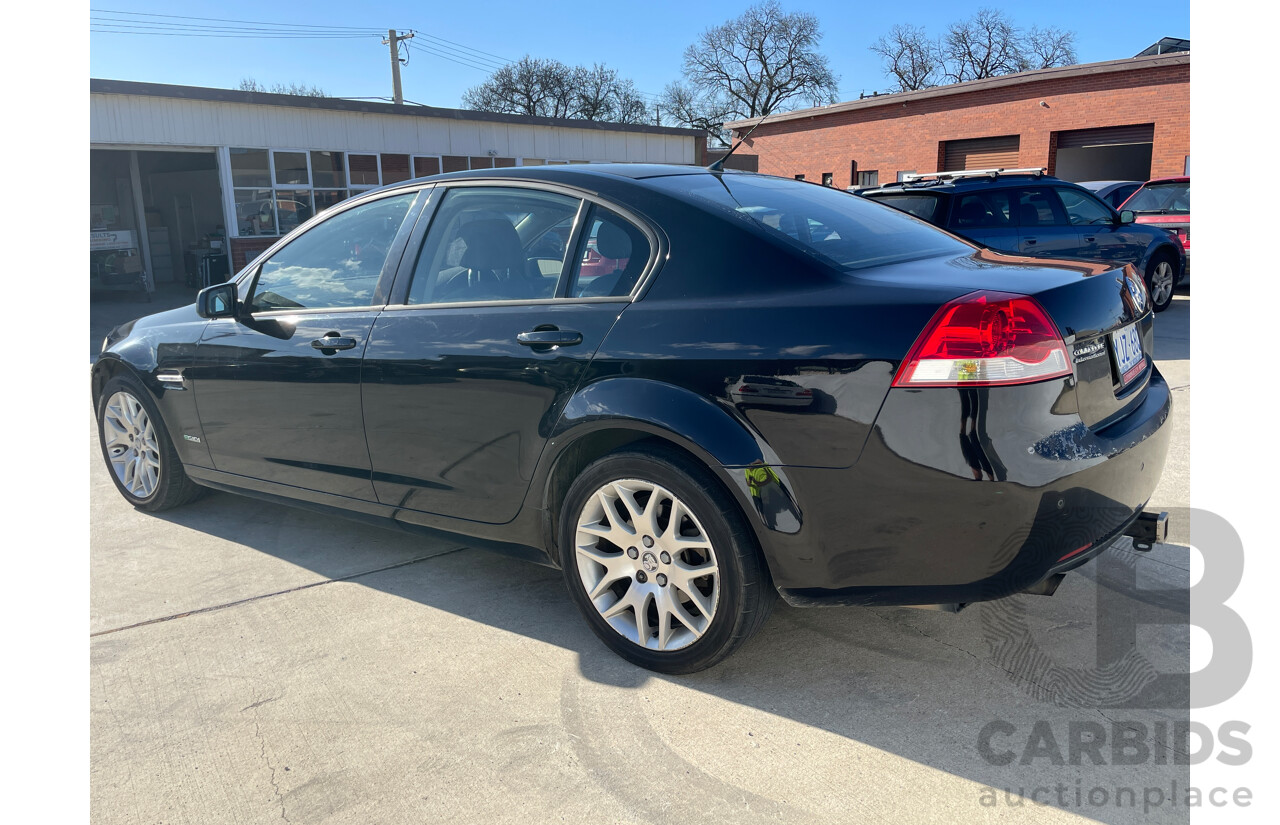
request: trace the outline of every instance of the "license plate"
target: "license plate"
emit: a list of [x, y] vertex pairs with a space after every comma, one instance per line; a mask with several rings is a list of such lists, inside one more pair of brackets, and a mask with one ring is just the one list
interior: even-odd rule
[[1112, 344], [1121, 378], [1121, 386], [1126, 385], [1140, 374], [1145, 363], [1145, 359], [1142, 349], [1139, 333], [1136, 325], [1132, 324], [1111, 334]]

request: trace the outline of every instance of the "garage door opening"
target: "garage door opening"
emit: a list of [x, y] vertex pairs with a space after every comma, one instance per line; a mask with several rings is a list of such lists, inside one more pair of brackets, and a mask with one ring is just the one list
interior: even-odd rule
[[1057, 177], [1070, 181], [1132, 180], [1145, 182], [1150, 176], [1154, 127], [1153, 123], [1098, 129], [1066, 131], [1057, 133], [1057, 147], [1053, 163], [1053, 172]]
[[1018, 135], [1003, 136], [942, 142], [940, 149], [940, 164], [939, 171], [947, 172], [983, 169], [1018, 168], [1020, 145], [1020, 139]]

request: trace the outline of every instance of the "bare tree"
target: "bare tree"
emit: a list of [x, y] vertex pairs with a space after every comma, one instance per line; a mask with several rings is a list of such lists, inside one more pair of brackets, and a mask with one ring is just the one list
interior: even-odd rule
[[472, 109], [512, 114], [631, 123], [645, 122], [648, 118], [645, 105], [631, 80], [619, 77], [617, 71], [600, 64], [591, 67], [569, 66], [559, 61], [525, 56], [520, 60], [499, 69], [483, 83], [466, 91], [463, 96], [463, 105]]
[[1029, 70], [1073, 65], [1078, 61], [1075, 49], [1075, 32], [1052, 26], [1045, 28], [1033, 26], [1027, 33], [1023, 41], [1021, 50], [1024, 70]]
[[683, 55], [684, 83], [669, 84], [661, 106], [675, 121], [711, 131], [726, 119], [745, 119], [763, 116], [804, 102], [819, 105], [835, 101], [838, 77], [831, 72], [827, 58], [818, 51], [822, 35], [817, 17], [807, 12], [785, 13], [776, 0], [766, 0], [747, 9], [741, 16], [704, 31]]
[[1025, 31], [1017, 26], [1007, 13], [993, 8], [982, 8], [971, 17], [950, 24], [942, 38], [932, 41], [922, 27], [903, 24], [896, 25], [869, 48], [883, 59], [885, 75], [897, 81], [897, 91], [908, 91], [927, 87], [942, 82], [961, 82], [1056, 66], [1072, 65], [1076, 62], [1075, 33], [1056, 26], [1041, 28], [1036, 25]]
[[981, 79], [1013, 73], [1022, 70], [1021, 31], [1005, 12], [984, 7], [970, 18], [950, 24], [941, 42], [941, 55], [943, 59], [945, 76], [954, 82]]
[[886, 75], [895, 79], [897, 88], [893, 91], [913, 91], [931, 87], [937, 84], [942, 65], [938, 44], [929, 39], [923, 27], [906, 24], [898, 24], [891, 29], [888, 35], [880, 37], [869, 49], [881, 57], [884, 62]]
[[237, 88], [244, 91], [264, 93], [285, 94], [315, 97], [326, 97], [324, 90], [317, 86], [298, 83], [285, 84], [281, 83], [276, 83], [269, 87], [250, 77], [245, 77], [239, 83]]

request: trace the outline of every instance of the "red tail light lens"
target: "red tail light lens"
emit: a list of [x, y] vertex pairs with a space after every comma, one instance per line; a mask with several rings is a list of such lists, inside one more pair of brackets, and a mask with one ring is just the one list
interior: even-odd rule
[[1071, 375], [1070, 361], [1063, 340], [1045, 310], [1031, 297], [998, 292], [980, 291], [959, 298], [943, 306], [934, 316], [916, 341], [893, 381], [894, 387], [925, 387], [990, 386], [1030, 383]]

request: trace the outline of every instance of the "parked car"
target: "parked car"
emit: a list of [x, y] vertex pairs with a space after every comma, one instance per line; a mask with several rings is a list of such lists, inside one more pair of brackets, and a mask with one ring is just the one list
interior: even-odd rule
[[1189, 274], [1190, 248], [1190, 178], [1182, 176], [1156, 179], [1147, 182], [1123, 204], [1122, 208], [1135, 214], [1137, 223], [1151, 225], [1169, 233], [1184, 250], [1186, 260], [1185, 273]]
[[1091, 191], [1101, 200], [1113, 208], [1118, 210], [1123, 202], [1142, 185], [1143, 181], [1090, 181], [1078, 182], [1078, 185]]
[[1162, 230], [1135, 224], [1133, 215], [1118, 213], [1081, 186], [1041, 174], [1001, 174], [993, 171], [981, 173], [949, 173], [886, 184], [862, 195], [910, 213], [980, 245], [998, 250], [1027, 256], [1097, 260], [1113, 265], [1131, 263], [1143, 274], [1156, 312], [1164, 311], [1171, 302], [1174, 288], [1185, 270], [1184, 248]]
[[795, 381], [772, 376], [744, 375], [730, 382], [729, 397], [738, 404], [752, 404], [768, 406], [805, 407], [812, 405], [814, 398], [813, 390], [805, 387]]
[[[466, 542], [560, 568], [573, 602], [602, 642], [633, 663], [672, 674], [696, 671], [722, 660], [761, 626], [778, 594], [792, 605], [959, 605], [1026, 592], [1050, 594], [1065, 574], [1125, 535], [1151, 542], [1157, 521], [1143, 510], [1160, 478], [1169, 439], [1170, 389], [1152, 361], [1153, 314], [1140, 278], [1122, 265], [1029, 259], [976, 246], [878, 203], [788, 179], [675, 166], [596, 165], [476, 170], [399, 183], [334, 206], [281, 239], [230, 281], [201, 290], [196, 304], [130, 322], [110, 332], [92, 369], [92, 395], [106, 470], [126, 502], [154, 513], [189, 502], [206, 487], [331, 511], [409, 531], [467, 536]], [[802, 383], [824, 388], [821, 406], [754, 405], [742, 386], [794, 388]], [[581, 265], [591, 237], [604, 257], [627, 264], [582, 284]], [[569, 218], [573, 227], [560, 267], [547, 267], [545, 235]]]

